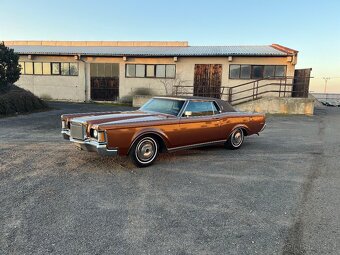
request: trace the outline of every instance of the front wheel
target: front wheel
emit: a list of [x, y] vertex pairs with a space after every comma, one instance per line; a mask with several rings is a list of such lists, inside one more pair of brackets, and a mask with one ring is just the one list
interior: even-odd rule
[[236, 149], [240, 148], [243, 143], [244, 139], [244, 133], [242, 129], [240, 128], [236, 128], [230, 135], [228, 140], [227, 141], [225, 145], [227, 148], [235, 150]]
[[150, 136], [145, 136], [143, 137], [138, 139], [133, 145], [129, 153], [129, 155], [133, 163], [138, 167], [146, 167], [154, 163], [158, 155], [159, 150], [159, 146], [155, 138], [154, 138]]

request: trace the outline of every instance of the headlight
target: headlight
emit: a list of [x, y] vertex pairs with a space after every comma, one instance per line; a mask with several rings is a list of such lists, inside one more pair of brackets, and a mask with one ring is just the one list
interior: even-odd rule
[[61, 123], [62, 125], [62, 129], [67, 129], [67, 122], [64, 120], [63, 119]]
[[93, 130], [93, 136], [94, 138], [98, 138], [98, 131], [97, 130]]

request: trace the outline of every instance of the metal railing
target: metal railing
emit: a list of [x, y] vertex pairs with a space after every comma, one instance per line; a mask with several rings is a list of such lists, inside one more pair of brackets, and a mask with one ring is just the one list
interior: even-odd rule
[[294, 77], [290, 77], [286, 77], [274, 78], [268, 78], [260, 79], [234, 86], [229, 88], [228, 98], [228, 102], [234, 105], [240, 103], [248, 101], [252, 101], [261, 98], [263, 95], [271, 93], [278, 97], [291, 97], [293, 90], [293, 85]]
[[208, 87], [194, 88], [194, 86], [175, 86], [175, 95], [191, 95], [209, 97], [222, 98], [226, 98], [227, 101], [233, 105], [262, 98], [263, 95], [269, 94], [273, 94], [278, 97], [291, 97], [293, 92], [293, 87], [294, 77], [286, 76], [287, 77], [273, 78], [268, 78], [260, 79], [248, 82], [231, 87], [223, 86], [214, 88]]

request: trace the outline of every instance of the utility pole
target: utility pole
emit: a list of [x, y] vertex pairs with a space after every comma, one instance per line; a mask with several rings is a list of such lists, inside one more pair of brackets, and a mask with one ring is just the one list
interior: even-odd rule
[[326, 99], [327, 102], [327, 86], [328, 80], [332, 79], [329, 77], [324, 77], [321, 79], [324, 79], [325, 83], [324, 88], [324, 92]]

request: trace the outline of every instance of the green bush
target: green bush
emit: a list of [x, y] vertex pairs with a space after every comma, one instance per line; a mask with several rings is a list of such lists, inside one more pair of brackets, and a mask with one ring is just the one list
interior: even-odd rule
[[14, 52], [14, 50], [9, 48], [4, 45], [4, 42], [0, 42], [0, 92], [3, 92], [10, 89], [9, 87], [19, 79], [20, 75], [20, 71], [21, 69], [19, 63], [18, 65], [19, 55]]
[[48, 109], [48, 105], [42, 100], [30, 92], [20, 88], [14, 85], [11, 85], [9, 90], [5, 92], [0, 93], [0, 116], [14, 115], [20, 113], [27, 113], [40, 110]]

